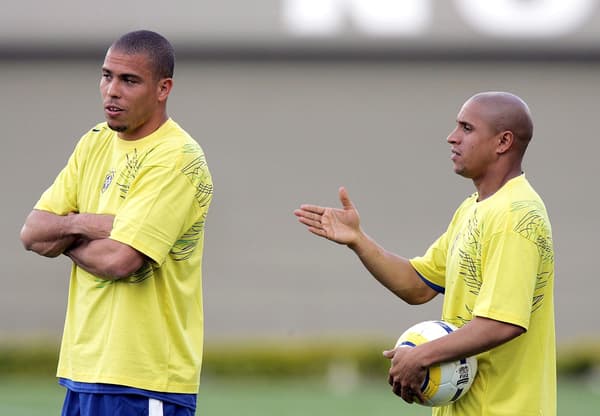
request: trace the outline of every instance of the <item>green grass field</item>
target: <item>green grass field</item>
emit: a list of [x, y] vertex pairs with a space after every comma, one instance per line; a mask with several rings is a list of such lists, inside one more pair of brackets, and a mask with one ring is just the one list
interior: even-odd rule
[[[406, 404], [392, 394], [383, 383], [364, 383], [353, 387], [334, 389], [319, 381], [248, 380], [244, 382], [229, 382], [222, 380], [203, 380], [202, 392], [199, 397], [197, 415], [208, 416], [233, 415], [256, 416], [274, 415], [281, 416], [303, 416], [307, 414], [329, 416], [380, 416], [392, 415], [413, 416], [430, 415], [430, 409], [419, 406]], [[54, 379], [40, 378], [15, 377], [13, 378], [0, 378], [0, 415], [23, 416], [44, 416], [59, 415], [64, 392]], [[588, 415], [597, 414], [600, 404], [600, 385], [573, 381], [561, 381], [559, 384], [558, 415]]]

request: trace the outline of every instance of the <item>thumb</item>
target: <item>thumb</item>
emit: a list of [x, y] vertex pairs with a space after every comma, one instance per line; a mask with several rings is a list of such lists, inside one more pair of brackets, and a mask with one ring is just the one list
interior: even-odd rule
[[394, 357], [396, 350], [394, 349], [390, 350], [385, 350], [383, 351], [383, 355], [385, 358], [392, 359]]
[[348, 193], [345, 187], [344, 188], [343, 186], [339, 188], [339, 198], [342, 205], [344, 209], [355, 209], [355, 208], [352, 202], [349, 197]]

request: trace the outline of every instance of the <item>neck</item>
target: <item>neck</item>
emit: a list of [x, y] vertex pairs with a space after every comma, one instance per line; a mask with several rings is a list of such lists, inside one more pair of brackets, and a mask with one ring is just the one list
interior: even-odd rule
[[473, 179], [474, 184], [478, 194], [477, 202], [487, 199], [495, 193], [507, 183], [507, 182], [523, 173], [520, 164], [502, 174], [492, 172], [486, 177], [477, 179]]
[[144, 138], [155, 132], [157, 130], [168, 120], [168, 116], [166, 112], [162, 112], [144, 123], [143, 125], [132, 131], [119, 133], [118, 135], [120, 139], [132, 141]]

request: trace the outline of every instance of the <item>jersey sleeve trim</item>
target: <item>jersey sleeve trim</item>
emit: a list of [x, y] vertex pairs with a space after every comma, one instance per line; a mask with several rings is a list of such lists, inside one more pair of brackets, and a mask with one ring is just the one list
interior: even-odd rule
[[445, 288], [441, 286], [437, 285], [425, 278], [422, 274], [417, 271], [416, 271], [418, 275], [425, 284], [426, 284], [435, 291], [442, 294], [445, 294]]

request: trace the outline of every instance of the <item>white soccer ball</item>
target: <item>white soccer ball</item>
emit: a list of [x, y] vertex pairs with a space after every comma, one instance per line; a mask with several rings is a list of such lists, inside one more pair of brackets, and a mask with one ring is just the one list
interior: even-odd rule
[[[447, 405], [463, 397], [471, 387], [477, 372], [477, 357], [470, 357], [465, 359], [434, 365], [427, 370], [426, 378], [421, 388], [426, 401], [422, 404], [418, 400], [414, 402], [430, 407]], [[395, 347], [413, 347], [444, 336], [458, 329], [452, 324], [440, 320], [420, 322], [406, 330], [398, 339]]]

